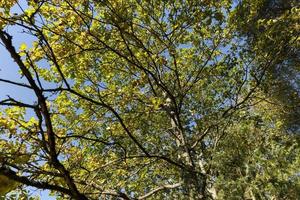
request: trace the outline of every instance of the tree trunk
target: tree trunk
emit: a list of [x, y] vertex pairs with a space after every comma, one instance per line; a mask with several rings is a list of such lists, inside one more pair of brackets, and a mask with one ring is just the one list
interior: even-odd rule
[[196, 172], [192, 170], [187, 170], [182, 173], [182, 177], [184, 181], [184, 189], [186, 194], [190, 200], [202, 200], [207, 199], [206, 196], [206, 177], [202, 173]]

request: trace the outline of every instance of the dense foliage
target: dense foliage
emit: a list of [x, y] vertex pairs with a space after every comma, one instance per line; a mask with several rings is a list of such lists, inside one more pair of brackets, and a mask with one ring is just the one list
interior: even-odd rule
[[[58, 199], [172, 199], [297, 199], [300, 195], [300, 150], [299, 135], [300, 101], [299, 58], [300, 8], [297, 0], [100, 0], [32, 0], [22, 1], [0, 0], [0, 37], [3, 46], [19, 69], [21, 80], [11, 80], [1, 76], [1, 83], [10, 84], [21, 90], [28, 90], [34, 100], [23, 101], [12, 97], [0, 100], [0, 195], [13, 199], [28, 198], [30, 188], [49, 190]], [[24, 43], [20, 45], [14, 42], [14, 30], [22, 30]]]

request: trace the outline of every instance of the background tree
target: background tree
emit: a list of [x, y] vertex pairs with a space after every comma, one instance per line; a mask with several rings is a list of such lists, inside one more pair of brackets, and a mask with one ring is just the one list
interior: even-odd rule
[[[299, 107], [299, 83], [297, 54], [299, 45], [299, 7], [293, 0], [280, 11], [272, 10], [271, 1], [241, 1], [237, 3], [228, 0], [204, 1], [141, 1], [137, 0], [91, 1], [64, 0], [34, 1], [27, 0], [27, 7], [22, 7], [19, 2], [1, 1], [0, 39], [26, 80], [22, 82], [4, 79], [0, 81], [20, 87], [29, 89], [34, 93], [36, 101], [28, 103], [9, 97], [0, 102], [3, 107], [0, 120], [1, 131], [1, 161], [0, 176], [10, 181], [9, 187], [3, 188], [3, 194], [12, 189], [24, 191], [26, 186], [50, 190], [60, 199], [105, 199], [109, 198], [142, 199], [296, 199], [299, 194], [299, 167], [298, 111], [291, 115], [291, 110]], [[16, 50], [11, 33], [6, 28], [13, 26], [21, 27], [25, 33], [35, 38], [30, 48], [23, 44]], [[13, 6], [21, 8], [21, 13], [11, 14], [10, 10]], [[285, 82], [292, 73], [293, 81]]]
[[[247, 42], [249, 46], [249, 50], [257, 59], [262, 55], [266, 55], [271, 58], [274, 57], [278, 57], [276, 63], [266, 71], [266, 77], [267, 81], [264, 82], [264, 92], [267, 97], [268, 98], [282, 108], [281, 114], [286, 126], [291, 131], [296, 133], [299, 128], [299, 124], [298, 119], [300, 115], [299, 104], [300, 106], [299, 91], [299, 68], [300, 64], [299, 39], [299, 16], [299, 2], [292, 0], [285, 1], [277, 0], [267, 0], [263, 1], [243, 1], [237, 6], [236, 15], [241, 17], [233, 18], [233, 20], [241, 34], [247, 36]], [[280, 45], [283, 48], [280, 54], [276, 50]]]

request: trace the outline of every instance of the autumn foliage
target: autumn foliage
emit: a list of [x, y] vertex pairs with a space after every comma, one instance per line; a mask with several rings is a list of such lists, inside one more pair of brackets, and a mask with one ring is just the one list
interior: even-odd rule
[[[221, 199], [297, 199], [300, 195], [300, 182], [299, 171], [300, 161], [299, 130], [300, 107], [299, 52], [300, 10], [298, 1], [294, 0], [126, 0], [36, 0], [18, 1], [0, 0], [0, 37], [2, 46], [9, 54], [12, 65], [18, 66], [20, 79], [15, 80], [0, 76], [0, 84], [9, 84], [19, 90], [26, 90], [33, 98], [26, 101], [9, 95], [0, 101], [0, 195], [13, 199], [40, 198], [29, 193], [31, 189], [46, 190], [57, 199], [188, 199], [192, 200]], [[16, 32], [23, 35], [23, 44], [15, 43]]]

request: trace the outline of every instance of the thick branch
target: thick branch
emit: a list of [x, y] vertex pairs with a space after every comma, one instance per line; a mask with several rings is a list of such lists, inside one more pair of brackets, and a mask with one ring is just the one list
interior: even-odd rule
[[7, 177], [10, 179], [23, 184], [30, 186], [35, 187], [39, 189], [46, 189], [55, 191], [70, 195], [72, 195], [71, 191], [70, 190], [56, 185], [52, 185], [48, 183], [44, 182], [39, 182], [31, 180], [26, 177], [22, 176], [18, 176], [13, 170], [3, 167], [1, 167], [0, 170], [0, 175], [2, 175]]
[[18, 65], [20, 69], [34, 91], [38, 100], [38, 104], [40, 108], [40, 112], [42, 113], [45, 123], [47, 130], [48, 141], [50, 158], [51, 158], [51, 162], [56, 169], [60, 171], [63, 175], [66, 182], [71, 192], [71, 196], [75, 199], [82, 200], [88, 199], [84, 195], [79, 192], [68, 170], [59, 162], [58, 157], [56, 150], [55, 136], [51, 120], [51, 116], [47, 107], [46, 100], [45, 96], [43, 94], [42, 89], [38, 87], [30, 72], [25, 65], [22, 60], [20, 56], [16, 51], [12, 43], [12, 38], [9, 34], [2, 30], [0, 30], [0, 38], [13, 59]]
[[140, 200], [145, 199], [154, 194], [162, 190], [169, 189], [173, 189], [179, 187], [184, 183], [182, 182], [180, 182], [175, 184], [169, 185], [164, 185], [157, 188], [142, 196], [137, 198], [138, 199]]

